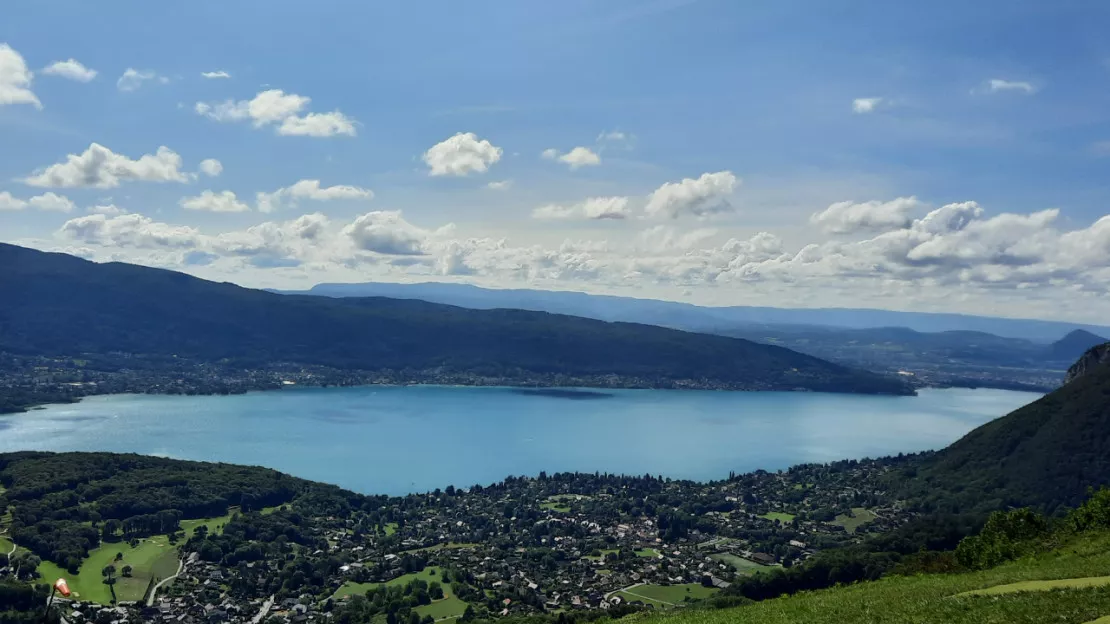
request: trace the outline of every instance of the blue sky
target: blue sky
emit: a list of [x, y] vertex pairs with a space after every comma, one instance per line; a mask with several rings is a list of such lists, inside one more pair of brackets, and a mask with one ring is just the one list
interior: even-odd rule
[[[466, 281], [485, 285], [583, 290], [723, 304], [870, 306], [1094, 319], [1109, 311], [1110, 221], [1101, 224], [1110, 190], [1110, 5], [1096, 2], [777, 2], [754, 6], [722, 0], [511, 2], [303, 3], [283, 2], [103, 3], [38, 1], [7, 2], [0, 41], [0, 131], [0, 240], [106, 259], [134, 261], [257, 286], [302, 286], [321, 281]], [[39, 175], [95, 143], [119, 159], [75, 177]], [[132, 164], [162, 146], [180, 158], [155, 171]], [[71, 58], [97, 74], [89, 78], [46, 68]], [[219, 175], [199, 173], [204, 159], [219, 160]], [[259, 192], [278, 198], [269, 213], [260, 211]], [[119, 82], [129, 68], [148, 80]]]

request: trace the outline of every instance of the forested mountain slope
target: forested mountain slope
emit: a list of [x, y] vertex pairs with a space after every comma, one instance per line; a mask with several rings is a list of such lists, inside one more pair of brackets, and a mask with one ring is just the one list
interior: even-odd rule
[[119, 263], [97, 264], [68, 255], [48, 253], [0, 244], [0, 352], [54, 355], [119, 353], [151, 354], [259, 368], [278, 361], [343, 369], [440, 372], [498, 378], [523, 383], [606, 385], [629, 387], [706, 387], [753, 390], [794, 390], [904, 394], [912, 391], [903, 382], [839, 365], [782, 348], [735, 339], [627, 323], [611, 323], [575, 317], [517, 310], [472, 310], [420, 301], [377, 298], [338, 299], [282, 295], [202, 280], [181, 273]]

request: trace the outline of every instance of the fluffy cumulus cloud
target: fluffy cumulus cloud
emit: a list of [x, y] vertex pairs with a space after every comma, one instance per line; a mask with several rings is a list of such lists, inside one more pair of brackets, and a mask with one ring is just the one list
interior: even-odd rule
[[483, 173], [500, 160], [503, 152], [502, 148], [493, 145], [490, 141], [480, 138], [474, 133], [457, 133], [457, 134], [433, 146], [423, 154], [422, 159], [429, 168], [429, 176], [466, 176], [472, 173]]
[[859, 203], [848, 201], [834, 203], [823, 211], [813, 214], [810, 218], [811, 223], [830, 233], [841, 234], [850, 234], [859, 231], [885, 231], [907, 227], [911, 222], [911, 213], [924, 205], [914, 197], [905, 197], [892, 200], [887, 202], [873, 201]]
[[541, 156], [546, 159], [558, 161], [568, 165], [572, 170], [587, 166], [595, 166], [600, 164], [601, 160], [599, 155], [588, 147], [578, 146], [563, 154], [553, 148], [542, 151]]
[[853, 100], [852, 107], [853, 112], [859, 114], [864, 114], [873, 112], [884, 103], [884, 98], [878, 97], [869, 97], [867, 98], [858, 98]]
[[23, 200], [12, 196], [10, 192], [0, 192], [0, 211], [15, 211], [30, 208], [42, 211], [71, 212], [75, 207], [74, 203], [66, 197], [49, 192]]
[[199, 196], [186, 197], [180, 200], [181, 207], [187, 210], [224, 213], [245, 212], [251, 210], [248, 205], [240, 201], [232, 191], [214, 192], [210, 190], [205, 190]]
[[62, 225], [58, 233], [62, 238], [86, 244], [103, 245], [125, 248], [160, 248], [179, 249], [196, 247], [203, 236], [192, 227], [171, 225], [155, 221], [148, 217], [137, 214], [110, 216], [103, 214], [94, 214], [69, 220]]
[[77, 60], [71, 58], [64, 61], [57, 61], [51, 64], [42, 70], [42, 74], [56, 76], [79, 82], [87, 83], [91, 81], [97, 76], [98, 72], [85, 66]]
[[124, 181], [170, 182], [188, 182], [189, 176], [181, 171], [182, 159], [177, 153], [165, 146], [159, 147], [155, 154], [145, 154], [134, 160], [113, 152], [108, 148], [94, 142], [82, 154], [68, 154], [65, 162], [54, 164], [33, 173], [22, 181], [31, 186], [64, 188], [81, 187], [114, 188]]
[[29, 70], [23, 57], [7, 44], [0, 43], [0, 105], [29, 104], [42, 109], [41, 102], [30, 89], [34, 74]]
[[207, 79], [230, 79], [231, 75], [227, 72], [222, 70], [215, 70], [217, 71], [203, 72], [202, 71], [201, 76]]
[[205, 159], [200, 162], [199, 167], [200, 172], [210, 177], [217, 177], [222, 173], [223, 169], [222, 163], [216, 159]]
[[169, 78], [162, 76], [151, 70], [137, 70], [133, 68], [127, 68], [117, 81], [117, 87], [120, 91], [129, 92], [138, 90], [145, 84], [149, 82], [156, 82], [160, 84], [168, 84]]
[[659, 217], [675, 218], [690, 216], [702, 218], [734, 210], [728, 199], [740, 183], [739, 179], [728, 170], [714, 173], [704, 173], [698, 179], [686, 178], [679, 182], [665, 183], [657, 189], [649, 196], [645, 211], [649, 217]]
[[357, 136], [356, 122], [338, 110], [327, 113], [311, 113], [301, 114], [311, 102], [311, 98], [295, 94], [288, 94], [278, 88], [260, 92], [250, 100], [229, 100], [213, 103], [197, 102], [194, 107], [195, 113], [220, 122], [231, 122], [250, 121], [255, 128], [274, 127], [276, 134], [290, 136], [330, 137], [342, 135]]
[[616, 197], [593, 197], [581, 202], [569, 205], [548, 204], [535, 209], [532, 216], [537, 219], [590, 219], [594, 220], [607, 219], [624, 219], [631, 215], [628, 207], [629, 197]]
[[427, 250], [427, 246], [434, 233], [411, 224], [404, 219], [400, 211], [376, 211], [360, 216], [343, 229], [343, 234], [351, 240], [357, 249], [387, 255], [423, 255]]
[[986, 82], [986, 90], [991, 93], [1006, 92], [1015, 92], [1027, 94], [1031, 94], [1035, 92], [1036, 88], [1032, 83], [1025, 81], [1013, 81], [1001, 79], [992, 79]]
[[338, 185], [327, 187], [322, 186], [319, 180], [305, 178], [288, 187], [281, 188], [271, 193], [259, 192], [256, 197], [258, 208], [260, 212], [271, 212], [285, 205], [295, 206], [301, 200], [323, 201], [342, 200], [371, 200], [374, 196], [373, 190], [347, 185]]

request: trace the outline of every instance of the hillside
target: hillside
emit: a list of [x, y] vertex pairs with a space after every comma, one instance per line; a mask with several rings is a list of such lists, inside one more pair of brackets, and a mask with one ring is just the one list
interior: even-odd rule
[[1093, 347], [1107, 342], [1106, 338], [1078, 328], [1049, 346], [1049, 355], [1058, 360], [1074, 361]]
[[575, 317], [516, 310], [472, 310], [419, 301], [378, 298], [339, 299], [282, 295], [202, 280], [181, 273], [119, 263], [98, 264], [63, 254], [53, 254], [0, 244], [0, 352], [44, 355], [139, 354], [260, 368], [280, 362], [368, 371], [400, 371], [420, 379], [436, 379], [446, 375], [467, 376], [473, 384], [491, 379], [501, 383], [547, 385], [594, 385], [628, 387], [691, 387], [754, 390], [796, 390], [904, 394], [912, 392], [903, 382], [831, 363], [783, 348], [741, 340], [627, 323], [610, 323]]
[[1052, 512], [1060, 506], [1075, 506], [1084, 498], [1089, 487], [1110, 483], [1110, 365], [1098, 357], [1105, 349], [1097, 346], [1083, 361], [1091, 360], [1082, 374], [1074, 374], [1068, 384], [1023, 408], [977, 428], [947, 448], [926, 459], [906, 486], [907, 496], [919, 500], [930, 510], [975, 511], [1030, 505]]

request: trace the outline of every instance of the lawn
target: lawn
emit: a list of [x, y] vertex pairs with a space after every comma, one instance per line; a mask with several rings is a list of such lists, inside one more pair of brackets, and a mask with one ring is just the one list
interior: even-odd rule
[[398, 527], [398, 523], [386, 523], [383, 527], [384, 535], [389, 536], [394, 535], [397, 531]]
[[713, 559], [731, 566], [737, 570], [740, 574], [755, 574], [767, 571], [772, 567], [762, 565], [739, 556], [729, 553], [720, 553], [711, 555]]
[[635, 555], [639, 557], [650, 558], [657, 558], [661, 555], [658, 551], [653, 548], [645, 548], [634, 551]]
[[452, 596], [448, 596], [441, 600], [435, 601], [430, 604], [417, 607], [413, 610], [422, 617], [426, 615], [430, 615], [437, 620], [454, 617], [461, 617], [469, 605], [456, 597]]
[[223, 516], [215, 518], [204, 519], [182, 520], [180, 524], [186, 535], [186, 539], [192, 537], [196, 529], [202, 525], [206, 525], [210, 534], [218, 534], [222, 529], [231, 519], [234, 514], [239, 513], [238, 508], [234, 508]]
[[471, 543], [455, 543], [442, 544], [437, 544], [432, 546], [402, 551], [407, 553], [437, 551], [443, 549], [453, 549], [474, 548], [479, 546], [479, 544]]
[[[406, 574], [384, 583], [388, 586], [403, 586], [415, 580], [420, 579], [428, 582], [435, 581], [441, 582], [441, 569], [435, 566], [428, 566], [422, 572]], [[363, 595], [370, 589], [377, 587], [383, 583], [356, 583], [347, 581], [332, 596], [336, 599], [351, 595]], [[449, 586], [444, 586], [445, 593], [449, 591]]]
[[0, 536], [0, 554], [6, 555], [13, 550], [12, 549], [13, 543], [6, 538]]
[[650, 603], [660, 606], [682, 605], [686, 602], [686, 598], [693, 600], [702, 599], [710, 596], [718, 590], [714, 588], [707, 588], [699, 584], [688, 584], [664, 586], [651, 584], [637, 586], [625, 591], [619, 592], [626, 600], [640, 600], [646, 603]]
[[1029, 557], [981, 572], [890, 577], [871, 582], [825, 590], [805, 592], [737, 608], [710, 611], [680, 610], [658, 618], [659, 624], [788, 624], [803, 622], [807, 624], [838, 624], [844, 622], [866, 622], [870, 624], [936, 623], [967, 624], [1040, 624], [1051, 621], [1060, 624], [1082, 624], [1110, 614], [1110, 586], [1095, 586], [1047, 591], [1025, 591], [996, 595], [959, 595], [966, 592], [1030, 581], [1073, 580], [1106, 575], [1110, 567], [1110, 534], [1084, 536], [1052, 552]]
[[845, 514], [838, 515], [834, 521], [829, 524], [843, 526], [848, 533], [853, 533], [861, 526], [870, 522], [874, 521], [877, 517], [874, 513], [864, 508], [852, 508], [852, 516]]
[[543, 510], [549, 510], [563, 513], [567, 513], [571, 511], [571, 507], [567, 504], [556, 501], [547, 501], [540, 504], [540, 508]]
[[599, 561], [604, 559], [610, 553], [616, 553], [620, 552], [616, 549], [600, 549], [600, 556], [596, 556], [588, 555], [583, 556], [584, 559], [588, 559], [594, 561]]
[[792, 514], [780, 512], [769, 512], [769, 513], [758, 516], [771, 521], [778, 521], [784, 524], [792, 522], [796, 516]]
[[[177, 571], [178, 563], [176, 547], [169, 545], [167, 536], [156, 536], [141, 540], [138, 546], [133, 549], [125, 542], [103, 544], [91, 551], [89, 556], [82, 564], [77, 575], [72, 575], [52, 562], [44, 561], [39, 565], [39, 572], [44, 582], [51, 583], [59, 577], [65, 577], [69, 586], [81, 599], [108, 604], [112, 597], [110, 587], [103, 583], [102, 569], [111, 563], [117, 568], [116, 596], [118, 600], [141, 600], [152, 577], [165, 578]], [[121, 572], [124, 565], [130, 565], [134, 570], [131, 578], [122, 577]], [[123, 553], [123, 560], [116, 562], [115, 558], [117, 553]]]

